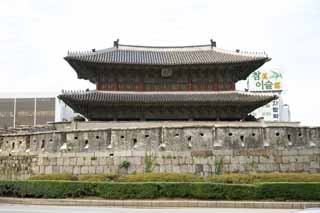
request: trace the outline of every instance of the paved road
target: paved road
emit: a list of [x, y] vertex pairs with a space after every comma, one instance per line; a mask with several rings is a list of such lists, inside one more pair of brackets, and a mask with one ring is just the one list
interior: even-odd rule
[[94, 207], [71, 207], [49, 206], [22, 205], [0, 204], [0, 213], [103, 213], [150, 213], [182, 213], [292, 213], [296, 211], [291, 209], [290, 210], [284, 209], [230, 209], [224, 208], [214, 209], [196, 208], [192, 208], [184, 209], [186, 208], [166, 209], [145, 209], [123, 208], [116, 208]]

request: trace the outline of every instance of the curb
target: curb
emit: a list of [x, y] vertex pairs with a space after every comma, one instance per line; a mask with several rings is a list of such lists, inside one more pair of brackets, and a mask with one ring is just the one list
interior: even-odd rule
[[77, 206], [93, 206], [116, 207], [146, 208], [214, 208], [255, 208], [262, 209], [260, 208], [271, 209], [299, 209], [320, 207], [320, 202], [271, 202], [249, 201], [212, 201], [190, 200], [99, 200], [77, 199], [45, 199], [23, 198], [3, 198], [3, 196], [0, 200], [0, 204], [14, 204], [37, 205], [42, 205]]

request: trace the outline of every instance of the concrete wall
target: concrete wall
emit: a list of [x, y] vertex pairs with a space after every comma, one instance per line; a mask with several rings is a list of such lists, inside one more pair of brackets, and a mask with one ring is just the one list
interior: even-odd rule
[[[6, 135], [0, 136], [0, 178], [25, 178], [33, 174], [67, 172], [76, 174], [101, 173], [112, 173], [119, 172], [123, 173], [144, 172], [146, 164], [152, 165], [153, 172], [173, 172], [194, 173], [206, 176], [222, 172], [301, 172], [316, 173], [320, 172], [320, 128], [315, 128], [291, 126], [264, 126], [244, 125], [238, 126], [234, 125], [172, 126], [168, 125], [148, 128], [116, 128], [85, 130], [71, 130], [44, 132], [40, 133]], [[120, 169], [119, 165], [126, 160], [131, 163], [128, 169]]]

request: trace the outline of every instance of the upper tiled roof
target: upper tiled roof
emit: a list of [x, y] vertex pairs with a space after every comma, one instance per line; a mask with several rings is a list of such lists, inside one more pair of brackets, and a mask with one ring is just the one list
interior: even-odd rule
[[67, 103], [73, 103], [88, 102], [91, 104], [121, 104], [125, 103], [132, 104], [157, 104], [180, 103], [184, 103], [205, 104], [203, 105], [212, 104], [231, 104], [235, 105], [240, 104], [249, 104], [262, 103], [266, 104], [272, 100], [277, 98], [277, 96], [273, 94], [259, 93], [255, 93], [236, 91], [220, 91], [196, 92], [192, 91], [180, 92], [141, 92], [107, 91], [95, 91], [77, 92], [65, 92], [58, 97]]
[[68, 55], [64, 58], [68, 61], [79, 61], [109, 64], [125, 64], [148, 65], [185, 65], [210, 64], [233, 63], [260, 61], [264, 62], [270, 59], [268, 57], [265, 53], [252, 53], [236, 51], [229, 51], [217, 48], [212, 45], [183, 46], [177, 47], [160, 47], [144, 46], [124, 45], [118, 44], [114, 47], [101, 50], [95, 50], [84, 52], [68, 52]]

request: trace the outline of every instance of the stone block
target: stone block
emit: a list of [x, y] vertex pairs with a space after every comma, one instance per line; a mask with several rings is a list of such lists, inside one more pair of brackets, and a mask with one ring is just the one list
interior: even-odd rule
[[192, 157], [193, 162], [192, 160], [191, 164], [201, 164], [201, 159], [198, 157]]
[[310, 168], [313, 169], [320, 169], [320, 162], [318, 161], [311, 161], [310, 164]]
[[91, 157], [93, 157], [95, 156], [91, 156], [89, 157], [85, 157], [84, 164], [86, 166], [91, 166]]
[[100, 157], [104, 157], [108, 156], [108, 153], [106, 152], [94, 152], [94, 156], [100, 158]]
[[114, 160], [115, 159], [111, 157], [107, 157], [106, 160], [106, 165], [111, 166], [115, 165]]
[[76, 155], [76, 153], [75, 152], [72, 152], [68, 153], [61, 153], [61, 157], [67, 157], [65, 158], [71, 157], [75, 157]]
[[283, 156], [294, 156], [298, 155], [298, 150], [296, 149], [290, 149], [286, 150], [283, 150], [282, 153]]
[[268, 172], [272, 171], [273, 167], [273, 164], [271, 163], [260, 163], [262, 164], [258, 164], [256, 167], [257, 171], [262, 172]]
[[159, 168], [160, 173], [162, 173], [166, 172], [166, 169], [164, 165], [160, 165]]
[[123, 156], [128, 156], [126, 155], [127, 153], [127, 152], [123, 150], [119, 151], [115, 151], [114, 154], [116, 156], [122, 157]]
[[193, 158], [192, 157], [188, 157], [186, 158], [185, 159], [185, 164], [193, 164], [194, 162]]
[[73, 166], [60, 166], [60, 172], [63, 173], [72, 173], [73, 171]]
[[48, 164], [54, 166], [58, 165], [57, 164], [57, 158], [55, 157], [49, 157], [48, 160]]
[[69, 165], [72, 166], [76, 166], [77, 164], [77, 158], [75, 157], [70, 157], [69, 160]]
[[295, 172], [295, 163], [288, 163], [287, 166], [288, 164], [288, 168], [289, 170], [287, 171], [291, 172]]
[[170, 155], [170, 157], [168, 156], [164, 158], [164, 163], [165, 165], [169, 165], [172, 164], [172, 160]]
[[63, 160], [63, 158], [61, 157], [59, 158], [57, 158], [57, 165], [60, 166], [64, 165]]
[[89, 166], [81, 166], [80, 169], [81, 167], [80, 172], [80, 174], [88, 174], [89, 172]]
[[96, 166], [99, 165], [99, 162], [97, 157], [91, 157], [91, 164], [92, 166]]
[[39, 159], [40, 158], [48, 157], [49, 153], [44, 152], [46, 153], [41, 153], [41, 151], [38, 155]]
[[233, 154], [233, 150], [231, 149], [223, 149], [219, 150], [213, 150], [213, 155], [216, 156], [232, 156]]
[[75, 152], [75, 157], [90, 157], [94, 156], [94, 153], [81, 152], [77, 152], [76, 154]]
[[289, 172], [290, 171], [289, 164], [282, 163], [281, 165], [280, 163], [280, 172]]
[[[143, 162], [144, 158], [143, 158], [139, 156], [137, 157], [132, 157], [133, 161], [131, 162], [136, 165], [141, 165]], [[155, 161], [156, 163], [156, 160]]]
[[89, 174], [96, 174], [96, 166], [89, 166]]
[[74, 166], [73, 169], [73, 174], [77, 175], [81, 174], [81, 167], [79, 166]]
[[49, 162], [48, 157], [40, 157], [38, 162], [40, 166], [41, 165], [45, 165], [43, 166], [48, 165], [49, 165]]
[[145, 151], [131, 151], [131, 156], [135, 156], [144, 157], [145, 155]]
[[179, 161], [177, 157], [175, 156], [173, 156], [171, 160], [172, 164], [174, 165], [178, 165], [179, 163]]
[[203, 169], [205, 172], [212, 173], [214, 170], [214, 166], [206, 164], [203, 165]]
[[107, 174], [111, 173], [111, 169], [110, 166], [102, 166], [103, 168], [103, 173]]
[[289, 163], [290, 161], [290, 157], [288, 156], [284, 156], [280, 157], [282, 158], [282, 163], [285, 164]]
[[71, 158], [67, 157], [63, 157], [63, 165], [65, 166], [69, 166], [70, 164], [69, 159]]
[[165, 165], [165, 171], [168, 173], [172, 173], [173, 171], [173, 165]]
[[31, 168], [32, 174], [39, 174], [40, 173], [40, 169], [39, 166], [32, 166]]
[[83, 166], [85, 161], [85, 157], [77, 157], [76, 160], [76, 164], [79, 166]]
[[240, 156], [231, 156], [230, 161], [231, 164], [239, 164], [240, 162]]
[[313, 148], [312, 151], [313, 149], [313, 154], [317, 154], [316, 155], [320, 154], [320, 148]]
[[99, 166], [103, 166], [106, 165], [106, 157], [98, 157], [98, 164]]
[[175, 173], [180, 173], [181, 172], [180, 167], [181, 166], [175, 165], [172, 166], [172, 171]]
[[135, 165], [131, 165], [129, 166], [127, 172], [128, 170], [128, 174], [131, 174], [136, 172], [136, 166]]
[[52, 166], [52, 169], [53, 173], [60, 173], [60, 166]]
[[298, 172], [303, 172], [304, 170], [304, 163], [294, 163], [295, 167], [295, 171]]
[[117, 173], [118, 173], [119, 169], [119, 167], [117, 166], [110, 166], [110, 173], [114, 173], [112, 174]]
[[178, 164], [181, 165], [185, 164], [186, 163], [185, 158], [184, 156], [180, 156], [178, 159]]
[[222, 159], [222, 163], [225, 164], [230, 164], [231, 162], [231, 156], [224, 156]]
[[314, 150], [312, 149], [301, 149], [299, 150], [298, 151], [298, 155], [305, 155], [309, 156], [313, 154], [314, 152]]
[[39, 168], [39, 173], [41, 174], [45, 174], [45, 166], [40, 165]]
[[230, 168], [230, 172], [234, 172], [235, 173], [240, 172], [240, 164], [231, 164], [229, 168]]
[[53, 173], [53, 169], [52, 166], [45, 166], [45, 174], [52, 174]]
[[61, 153], [59, 152], [55, 152], [57, 153], [49, 153], [48, 152], [47, 157], [52, 158], [57, 158], [61, 157]]
[[272, 155], [261, 155], [263, 156], [259, 156], [259, 163], [263, 163], [261, 164], [266, 163], [270, 163], [274, 162], [274, 159]]

